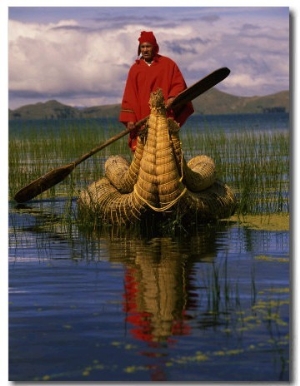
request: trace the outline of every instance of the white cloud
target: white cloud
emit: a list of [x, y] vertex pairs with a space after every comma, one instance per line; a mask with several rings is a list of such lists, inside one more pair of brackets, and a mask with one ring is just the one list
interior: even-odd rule
[[64, 103], [73, 104], [99, 104], [120, 103], [128, 70], [136, 57], [140, 30], [153, 30], [160, 46], [160, 53], [174, 59], [182, 70], [188, 86], [219, 67], [228, 66], [231, 70], [231, 75], [218, 88], [235, 95], [261, 95], [288, 89], [289, 67], [289, 46], [288, 15], [287, 8], [280, 13], [258, 8], [251, 9], [235, 8], [203, 8], [199, 7], [159, 13], [156, 18], [145, 12], [147, 19], [142, 18], [139, 11], [134, 18], [128, 16], [118, 8], [91, 14], [91, 18], [77, 19], [65, 19], [47, 23], [9, 20], [9, 83], [11, 98], [11, 108], [16, 108], [16, 104], [26, 100], [26, 96], [41, 101], [55, 98]]

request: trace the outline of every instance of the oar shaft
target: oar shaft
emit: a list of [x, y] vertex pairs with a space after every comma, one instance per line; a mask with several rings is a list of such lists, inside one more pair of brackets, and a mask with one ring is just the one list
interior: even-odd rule
[[133, 129], [141, 126], [147, 121], [148, 117], [146, 117], [136, 123], [135, 127], [131, 129], [126, 128], [126, 129], [120, 132], [106, 141], [100, 145], [97, 146], [89, 152], [85, 154], [76, 160], [74, 162], [75, 166], [79, 165], [81, 163], [99, 151], [103, 149], [127, 134]]
[[[14, 198], [17, 202], [24, 202], [29, 200], [40, 194], [46, 190], [60, 182], [68, 176], [73, 171], [76, 166], [107, 146], [116, 141], [127, 134], [132, 130], [141, 126], [145, 123], [149, 117], [146, 117], [136, 123], [132, 129], [126, 129], [96, 147], [76, 160], [72, 163], [53, 170], [39, 178], [17, 192]], [[166, 109], [174, 109], [183, 105], [200, 95], [223, 80], [229, 75], [230, 71], [227, 67], [223, 67], [211, 73], [204, 78], [180, 93], [173, 101], [171, 105]]]

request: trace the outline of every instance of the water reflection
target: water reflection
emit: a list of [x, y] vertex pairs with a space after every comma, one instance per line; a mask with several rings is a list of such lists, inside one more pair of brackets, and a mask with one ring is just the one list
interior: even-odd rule
[[143, 240], [126, 237], [121, 238], [115, 237], [109, 238], [109, 257], [111, 262], [120, 262], [125, 265], [124, 282], [124, 299], [123, 308], [126, 315], [126, 320], [130, 325], [130, 332], [137, 339], [149, 342], [152, 347], [162, 343], [169, 343], [174, 342], [174, 336], [186, 335], [190, 334], [190, 327], [187, 321], [192, 317], [188, 311], [197, 308], [197, 294], [198, 290], [193, 267], [196, 262], [213, 263], [216, 253], [216, 233], [214, 228], [209, 231], [206, 229], [184, 240], [177, 240], [167, 237], [161, 237]]
[[128, 330], [133, 338], [147, 343], [148, 349], [144, 349], [141, 354], [153, 360], [148, 363], [152, 381], [167, 381], [166, 364], [169, 355], [162, 350], [177, 344], [177, 337], [191, 335], [190, 321], [193, 317], [190, 311], [197, 308], [197, 289], [193, 267], [195, 261], [213, 263], [216, 254], [215, 239], [215, 231], [210, 232], [200, 232], [196, 235], [189, 237], [185, 242], [163, 237], [143, 240], [126, 237], [121, 238], [115, 237], [111, 238], [108, 245], [110, 261], [124, 263], [124, 283], [123, 308]]
[[[207, 380], [214, 376], [214, 366], [218, 362], [218, 373], [215, 379], [232, 380], [233, 372], [228, 371], [238, 364], [239, 370], [234, 377], [245, 380], [256, 379], [287, 379], [288, 344], [287, 340], [288, 306], [287, 299], [288, 271], [287, 264], [283, 261], [288, 248], [288, 235], [249, 230], [232, 223], [205, 226], [181, 237], [147, 237], [139, 232], [87, 229], [64, 221], [52, 211], [36, 209], [27, 207], [11, 210], [10, 224], [14, 229], [10, 246], [11, 260], [14, 266], [11, 270], [11, 343], [12, 347], [11, 370], [12, 377], [18, 369], [29, 377], [28, 362], [35, 358], [29, 339], [23, 341], [24, 347], [20, 346], [20, 339], [25, 339], [23, 331], [38, 331], [36, 350], [45, 352], [36, 362], [37, 372], [41, 368], [54, 379], [75, 380], [90, 380], [80, 368], [89, 368], [94, 380], [133, 380], [135, 376], [142, 380], [174, 380], [181, 370], [181, 380]], [[62, 350], [56, 360], [60, 362], [63, 375], [58, 374], [52, 354], [56, 350], [58, 339]], [[259, 356], [268, 366], [259, 366], [259, 374], [252, 374], [252, 368], [257, 362]], [[266, 326], [278, 331], [274, 341]], [[71, 342], [76, 344], [72, 356], [68, 349]], [[59, 330], [59, 325], [68, 326], [68, 332]], [[30, 260], [38, 259], [37, 264], [26, 264]], [[134, 367], [141, 373], [135, 374], [129, 372]], [[29, 319], [25, 320], [22, 314], [25, 310]], [[184, 366], [188, 366], [188, 373], [184, 375]], [[40, 308], [32, 307], [33, 300]], [[47, 259], [45, 264], [40, 264], [43, 258]], [[28, 295], [21, 295], [21, 291], [27, 291]]]
[[[41, 237], [48, 249], [47, 255], [56, 259], [68, 256], [73, 259], [83, 258], [97, 260], [103, 252], [101, 246], [105, 240], [107, 259], [113, 263], [120, 263], [124, 265], [124, 281], [123, 310], [132, 336], [137, 339], [148, 342], [151, 347], [160, 346], [164, 343], [175, 343], [174, 337], [190, 334], [190, 327], [188, 322], [192, 317], [188, 310], [197, 309], [198, 287], [195, 278], [194, 264], [198, 262], [213, 263], [217, 252], [216, 241], [216, 235], [221, 229], [220, 224], [217, 232], [215, 227], [201, 227], [197, 232], [182, 239], [176, 239], [169, 237], [144, 237], [137, 233], [131, 233], [127, 230], [110, 228], [91, 231], [89, 228], [81, 227], [79, 233], [66, 234], [59, 215], [49, 215], [48, 211], [34, 209], [29, 206], [22, 205], [15, 208], [14, 213], [19, 223], [22, 218], [22, 232], [31, 233], [30, 239], [34, 239], [34, 233], [37, 240]], [[86, 256], [79, 252], [78, 244], [83, 245], [83, 241], [87, 243], [85, 248]], [[217, 323], [215, 320], [208, 321], [206, 314], [205, 325]], [[36, 254], [43, 253], [45, 247], [36, 250]], [[56, 247], [48, 243], [56, 240]]]

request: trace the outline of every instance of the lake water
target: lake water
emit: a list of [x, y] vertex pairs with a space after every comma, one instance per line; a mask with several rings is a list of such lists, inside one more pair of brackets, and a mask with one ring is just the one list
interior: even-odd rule
[[[188, 131], [201, 131], [206, 130], [223, 131], [227, 133], [232, 133], [244, 131], [263, 131], [288, 130], [290, 125], [288, 113], [271, 113], [267, 114], [238, 114], [216, 115], [191, 115], [184, 125], [184, 129], [181, 130], [181, 135], [183, 135]], [[49, 135], [49, 132], [59, 134], [72, 120], [65, 120], [13, 120], [9, 122], [9, 128], [10, 136], [19, 133], [25, 135], [31, 130], [37, 128], [41, 135]], [[113, 127], [121, 130], [125, 127], [115, 118], [100, 118], [98, 119], [90, 119], [88, 122], [95, 122], [100, 127]], [[76, 125], [81, 122], [86, 125], [88, 120], [82, 119], [75, 119]]]
[[[289, 381], [289, 294], [290, 282], [289, 231], [246, 225], [232, 219], [216, 224], [208, 224], [176, 236], [160, 235], [114, 229], [85, 229], [78, 221], [67, 222], [63, 219], [77, 217], [76, 198], [41, 199], [37, 198], [24, 205], [17, 205], [12, 200], [9, 204], [9, 380], [14, 381], [124, 381], [183, 381]], [[220, 122], [220, 126], [228, 135], [240, 129], [243, 121], [246, 130], [288, 130], [288, 116], [284, 114], [266, 114], [248, 117], [198, 117], [198, 126]], [[53, 131], [58, 126], [53, 121]], [[196, 121], [190, 124], [196, 129]]]

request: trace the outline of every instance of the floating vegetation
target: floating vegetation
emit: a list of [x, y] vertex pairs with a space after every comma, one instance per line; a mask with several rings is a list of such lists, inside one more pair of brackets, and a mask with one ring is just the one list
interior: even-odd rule
[[290, 227], [290, 218], [288, 213], [273, 213], [265, 214], [261, 213], [260, 215], [259, 213], [255, 215], [235, 215], [230, 218], [230, 221], [235, 221], [244, 226], [250, 229], [264, 230], [273, 231], [289, 231]]
[[285, 258], [281, 257], [281, 258], [274, 257], [262, 255], [258, 255], [260, 256], [255, 256], [255, 259], [258, 260], [263, 261], [276, 262], [285, 263], [289, 263], [290, 259], [289, 258]]

